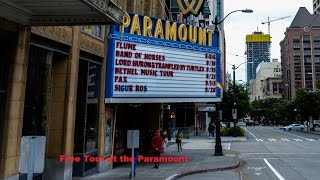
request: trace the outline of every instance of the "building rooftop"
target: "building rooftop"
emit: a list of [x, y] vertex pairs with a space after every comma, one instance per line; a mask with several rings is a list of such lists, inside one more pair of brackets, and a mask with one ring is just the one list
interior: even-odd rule
[[320, 16], [317, 14], [310, 14], [310, 12], [304, 7], [300, 7], [292, 22], [290, 26], [290, 28], [299, 28], [307, 26], [318, 27], [320, 27]]

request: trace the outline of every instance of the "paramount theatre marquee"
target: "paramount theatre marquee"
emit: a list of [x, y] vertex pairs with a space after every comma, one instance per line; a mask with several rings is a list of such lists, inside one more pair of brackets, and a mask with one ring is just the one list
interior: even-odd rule
[[106, 103], [150, 103], [173, 102], [221, 102], [221, 90], [218, 86], [221, 78], [220, 53], [217, 40], [218, 36], [213, 30], [152, 18], [135, 14], [126, 14], [123, 19], [123, 25], [119, 26], [111, 26], [110, 32], [108, 36], [108, 44], [106, 96]]

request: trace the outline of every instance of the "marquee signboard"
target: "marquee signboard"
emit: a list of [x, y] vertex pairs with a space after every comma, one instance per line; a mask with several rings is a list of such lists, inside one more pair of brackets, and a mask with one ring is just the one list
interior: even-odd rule
[[126, 14], [123, 19], [123, 26], [111, 26], [108, 38], [107, 76], [106, 91], [106, 103], [150, 103], [173, 102], [221, 102], [221, 89], [216, 86], [220, 80], [220, 53], [217, 40], [218, 36], [213, 30], [181, 24], [134, 14]]

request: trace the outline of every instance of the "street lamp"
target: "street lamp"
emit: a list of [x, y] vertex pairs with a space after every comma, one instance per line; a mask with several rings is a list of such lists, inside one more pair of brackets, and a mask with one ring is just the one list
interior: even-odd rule
[[236, 126], [237, 116], [236, 100], [236, 92], [235, 88], [236, 90], [235, 81], [235, 70], [239, 68], [241, 65], [246, 63], [249, 64], [253, 64], [253, 62], [244, 62], [242, 63], [236, 67], [235, 65], [232, 65], [233, 73], [233, 106], [232, 113], [233, 111], [232, 115], [233, 113], [234, 126]]
[[296, 120], [297, 109], [292, 110], [294, 111], [294, 122], [295, 124]]
[[217, 24], [218, 25], [222, 23], [229, 15], [235, 12], [240, 12], [240, 11], [244, 13], [253, 13], [253, 10], [251, 9], [245, 9], [241, 10], [235, 10], [226, 15], [219, 23], [218, 21], [217, 14], [215, 17], [215, 21], [211, 21], [213, 22], [211, 23], [215, 25], [215, 30], [219, 29], [217, 28]]
[[[216, 136], [215, 151], [214, 156], [223, 156], [221, 141], [220, 132], [220, 120], [223, 120], [222, 113], [223, 105], [221, 102], [220, 106], [217, 102], [217, 108], [219, 105], [219, 117], [217, 117], [218, 113], [217, 114], [218, 107], [216, 110], [215, 122], [216, 126]], [[216, 21], [212, 22], [215, 26], [215, 31], [219, 31], [217, 25], [221, 24], [229, 15], [235, 12], [242, 11], [240, 12], [247, 13], [251, 13], [254, 11], [250, 9], [245, 9], [243, 10], [236, 10], [231, 12], [225, 16], [219, 23], [218, 20], [217, 15], [215, 16], [215, 20]]]

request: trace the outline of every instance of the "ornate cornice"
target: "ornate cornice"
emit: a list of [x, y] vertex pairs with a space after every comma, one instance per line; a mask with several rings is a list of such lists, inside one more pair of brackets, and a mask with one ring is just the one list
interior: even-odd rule
[[70, 27], [64, 26], [32, 26], [31, 28], [31, 32], [38, 35], [63, 43], [71, 46], [72, 44], [72, 30]]
[[124, 15], [124, 11], [123, 11], [114, 3], [110, 0], [81, 0], [83, 1], [90, 5], [100, 12], [101, 12], [109, 18], [113, 20], [115, 23], [120, 24], [122, 23], [122, 18]]
[[94, 54], [101, 57], [104, 57], [105, 51], [105, 45], [104, 41], [100, 40], [97, 39], [90, 36], [85, 33], [81, 33], [80, 38], [80, 49], [87, 52]]

